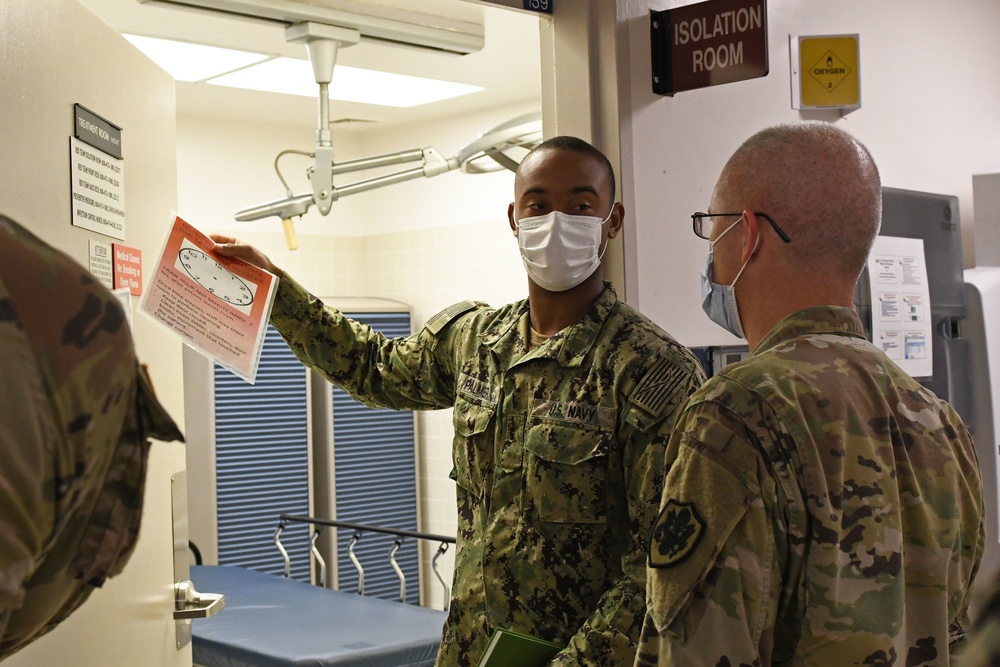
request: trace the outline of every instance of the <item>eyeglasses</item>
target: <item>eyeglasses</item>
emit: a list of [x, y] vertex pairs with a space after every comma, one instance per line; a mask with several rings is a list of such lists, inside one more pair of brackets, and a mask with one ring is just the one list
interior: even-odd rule
[[[697, 236], [706, 240], [711, 240], [710, 236], [711, 228], [706, 226], [706, 220], [714, 217], [727, 216], [737, 217], [743, 215], [743, 213], [716, 213], [696, 212], [691, 215], [693, 226], [693, 231]], [[754, 214], [767, 220], [781, 239], [788, 244], [791, 240], [787, 234], [777, 225], [771, 217], [764, 213], [760, 212], [754, 212]]]

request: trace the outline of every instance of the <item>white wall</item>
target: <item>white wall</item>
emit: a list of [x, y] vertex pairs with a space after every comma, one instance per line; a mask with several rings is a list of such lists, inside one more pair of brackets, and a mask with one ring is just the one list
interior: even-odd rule
[[[1000, 64], [1000, 42], [996, 38], [996, 26], [1000, 24], [1000, 4], [993, 0], [959, 0], [943, 3], [932, 0], [869, 2], [862, 0], [841, 0], [835, 4], [793, 0], [768, 1], [770, 73], [767, 77], [662, 97], [650, 92], [649, 10], [691, 4], [658, 0], [618, 0], [620, 35], [626, 36], [629, 58], [620, 64], [621, 89], [630, 91], [620, 107], [623, 120], [622, 153], [634, 180], [624, 194], [627, 206], [636, 214], [636, 233], [626, 239], [626, 261], [630, 300], [687, 345], [733, 344], [736, 340], [708, 321], [700, 310], [699, 273], [707, 248], [691, 231], [689, 213], [706, 208], [718, 174], [729, 155], [746, 137], [771, 124], [809, 118], [831, 120], [857, 137], [871, 149], [886, 186], [958, 195], [966, 267], [973, 264], [972, 174], [995, 172], [1000, 161], [1000, 80], [994, 73]], [[830, 112], [801, 114], [790, 107], [788, 34], [860, 33], [862, 108], [840, 119]]]

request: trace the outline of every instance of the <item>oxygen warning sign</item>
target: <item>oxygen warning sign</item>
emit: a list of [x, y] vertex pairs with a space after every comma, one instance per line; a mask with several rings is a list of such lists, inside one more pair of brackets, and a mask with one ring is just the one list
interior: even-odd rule
[[837, 36], [792, 36], [790, 42], [792, 69], [793, 109], [827, 108], [855, 109], [860, 107], [859, 35], [841, 35]]

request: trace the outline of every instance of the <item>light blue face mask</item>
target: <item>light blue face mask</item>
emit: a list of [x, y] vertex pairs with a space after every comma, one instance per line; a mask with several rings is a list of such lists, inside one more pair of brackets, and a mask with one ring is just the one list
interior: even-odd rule
[[749, 258], [743, 265], [730, 285], [723, 285], [713, 282], [710, 278], [714, 259], [714, 246], [720, 239], [742, 220], [738, 220], [710, 243], [705, 263], [701, 271], [702, 308], [711, 321], [717, 324], [738, 338], [745, 338], [744, 333], [740, 319], [734, 290], [736, 282], [749, 262]]

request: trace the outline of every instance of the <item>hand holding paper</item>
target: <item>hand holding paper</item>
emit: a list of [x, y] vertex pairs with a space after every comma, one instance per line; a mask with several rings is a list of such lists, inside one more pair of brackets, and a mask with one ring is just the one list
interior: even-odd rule
[[220, 256], [239, 259], [258, 267], [273, 274], [279, 278], [283, 277], [284, 271], [272, 263], [270, 259], [254, 246], [241, 242], [234, 237], [212, 233], [210, 237], [217, 244], [215, 248]]
[[[188, 345], [222, 365], [252, 384], [254, 381], [278, 281], [277, 277], [261, 265], [275, 268], [263, 254], [247, 245], [233, 243], [237, 251], [226, 255], [213, 240], [175, 214], [154, 272], [139, 310], [184, 339]], [[257, 261], [247, 261], [237, 255], [248, 256]]]

